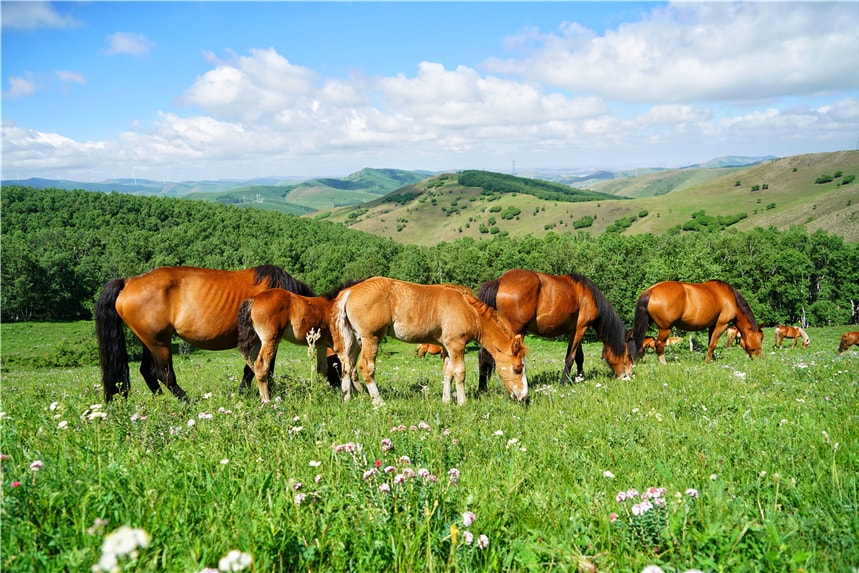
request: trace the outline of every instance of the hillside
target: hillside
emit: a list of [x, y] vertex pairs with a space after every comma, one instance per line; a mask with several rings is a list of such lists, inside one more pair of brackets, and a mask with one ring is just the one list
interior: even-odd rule
[[[740, 230], [772, 225], [782, 230], [794, 225], [805, 225], [809, 231], [823, 229], [841, 236], [850, 241], [859, 241], [859, 182], [849, 180], [859, 172], [859, 150], [787, 157], [747, 167], [696, 168], [646, 174], [596, 185], [593, 190], [618, 198], [609, 200], [604, 196], [591, 201], [575, 203], [543, 199], [520, 192], [484, 194], [483, 189], [460, 185], [457, 174], [443, 174], [434, 176], [362, 205], [338, 208], [308, 216], [340, 222], [353, 228], [406, 243], [429, 245], [462, 237], [489, 238], [500, 234], [541, 236], [550, 231], [573, 232], [580, 230], [595, 234], [614, 228], [629, 233], [662, 233], [694, 224], [693, 215], [700, 221], [721, 216]], [[814, 182], [824, 175], [833, 176], [832, 182], [820, 184]]]

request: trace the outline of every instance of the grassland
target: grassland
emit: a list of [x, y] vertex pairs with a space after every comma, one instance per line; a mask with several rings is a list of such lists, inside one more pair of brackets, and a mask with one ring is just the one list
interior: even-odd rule
[[[774, 349], [770, 332], [764, 360], [750, 361], [739, 348], [719, 348], [711, 365], [685, 344], [669, 348], [667, 366], [651, 357], [636, 366], [633, 381], [616, 381], [600, 358], [601, 345], [585, 344], [586, 382], [569, 386], [558, 385], [564, 342], [530, 339], [529, 377], [532, 396], [529, 408], [508, 400], [496, 379], [483, 397], [476, 394], [476, 351], [467, 353], [469, 401], [464, 407], [442, 406], [439, 358], [415, 359], [412, 346], [390, 340], [383, 345], [377, 379], [387, 406], [375, 410], [366, 394], [345, 404], [321, 382], [312, 381], [306, 349], [287, 345], [280, 350], [273, 402], [262, 406], [257, 395], [236, 392], [241, 362], [236, 352], [187, 352], [176, 360], [178, 381], [195, 399], [186, 405], [169, 396], [152, 397], [133, 365], [130, 399], [103, 406], [97, 367], [33, 368], [35, 356], [51, 356], [51, 346], [85, 344], [86, 322], [69, 325], [2, 324], [3, 364], [0, 429], [2, 459], [2, 569], [10, 571], [84, 571], [104, 558], [106, 535], [125, 525], [140, 529], [144, 545], [128, 555], [114, 551], [122, 571], [203, 571], [237, 549], [251, 558], [253, 571], [639, 571], [650, 563], [669, 571], [848, 571], [859, 562], [859, 352], [835, 353], [842, 328], [808, 329], [813, 341], [809, 349]], [[631, 502], [616, 499], [634, 487], [641, 494], [651, 487], [667, 489], [650, 511], [633, 516]]]

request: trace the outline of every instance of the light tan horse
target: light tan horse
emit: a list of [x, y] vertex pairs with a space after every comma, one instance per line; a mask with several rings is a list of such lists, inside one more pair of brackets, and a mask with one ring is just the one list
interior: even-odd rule
[[793, 347], [794, 349], [801, 338], [802, 341], [802, 347], [806, 348], [811, 344], [811, 339], [801, 327], [797, 327], [782, 325], [775, 328], [774, 339], [775, 346], [780, 348], [784, 339], [793, 339]]
[[[177, 384], [172, 359], [173, 335], [178, 336], [193, 346], [207, 350], [223, 350], [235, 348], [238, 342], [237, 312], [242, 301], [267, 289], [277, 287], [308, 296], [316, 295], [311, 288], [278, 267], [267, 265], [243, 270], [218, 270], [183, 266], [158, 268], [136, 277], [112, 280], [105, 284], [96, 306], [95, 319], [105, 400], [109, 402], [118, 393], [127, 398], [130, 386], [129, 363], [123, 322], [129, 327], [144, 345], [140, 371], [152, 393], [161, 393], [160, 380], [178, 398], [187, 399], [185, 391]], [[253, 375], [250, 367], [246, 367], [240, 388], [247, 388]]]
[[739, 292], [726, 282], [713, 280], [702, 283], [689, 283], [674, 281], [661, 282], [644, 291], [640, 296], [636, 306], [634, 324], [635, 349], [642, 348], [644, 337], [651, 323], [655, 323], [658, 329], [655, 349], [661, 363], [665, 363], [664, 347], [673, 326], [686, 331], [709, 330], [709, 344], [705, 362], [711, 362], [718, 339], [730, 323], [735, 323], [742, 335], [740, 344], [750, 357], [763, 357], [762, 346], [763, 334], [748, 304]]
[[426, 354], [443, 356], [444, 349], [440, 346], [435, 344], [427, 343], [417, 344], [415, 351], [415, 355], [419, 358], [424, 358]]
[[502, 316], [475, 297], [467, 288], [450, 285], [423, 285], [381, 277], [375, 277], [344, 289], [335, 299], [332, 323], [332, 338], [343, 368], [341, 387], [345, 401], [350, 399], [355, 367], [359, 369], [374, 403], [383, 403], [374, 379], [379, 342], [387, 335], [406, 342], [440, 344], [445, 350], [443, 373], [444, 381], [442, 403], [449, 403], [451, 399], [451, 378], [456, 381], [457, 401], [460, 405], [466, 403], [465, 384], [465, 347], [468, 342], [476, 340], [491, 353], [497, 364], [497, 370], [510, 396], [523, 402], [529, 396], [525, 367], [526, 348], [521, 335], [515, 334]]
[[261, 398], [265, 402], [269, 401], [269, 381], [274, 368], [277, 351], [281, 340], [304, 346], [314, 345], [317, 359], [317, 373], [326, 376], [333, 388], [340, 388], [340, 364], [332, 350], [333, 344], [329, 325], [334, 299], [340, 288], [318, 297], [308, 297], [295, 294], [283, 289], [270, 289], [246, 300], [240, 306], [238, 320], [239, 337], [238, 346], [248, 365], [255, 374]]

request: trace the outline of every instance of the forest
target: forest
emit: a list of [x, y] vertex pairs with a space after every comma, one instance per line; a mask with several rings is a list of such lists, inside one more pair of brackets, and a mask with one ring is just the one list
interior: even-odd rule
[[630, 326], [636, 300], [641, 291], [661, 280], [703, 281], [715, 278], [726, 280], [742, 292], [762, 324], [841, 325], [859, 323], [859, 245], [824, 231], [809, 232], [801, 225], [783, 231], [773, 227], [739, 231], [730, 228], [716, 233], [673, 232], [660, 235], [609, 233], [549, 233], [542, 238], [502, 236], [481, 240], [467, 238], [426, 247], [402, 244], [326, 221], [183, 199], [133, 196], [123, 194], [7, 186], [2, 190], [2, 278], [2, 317], [3, 321], [89, 319], [102, 285], [113, 278], [132, 276], [166, 264], [234, 269], [266, 264], [279, 265], [320, 293], [351, 279], [380, 275], [421, 283], [456, 283], [474, 288], [510, 269], [520, 267], [554, 274], [579, 273], [591, 278]]

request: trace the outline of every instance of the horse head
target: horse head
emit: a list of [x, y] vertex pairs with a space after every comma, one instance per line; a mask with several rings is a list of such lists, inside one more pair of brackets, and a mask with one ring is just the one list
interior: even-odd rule
[[[632, 356], [636, 353], [635, 341], [631, 339], [627, 339], [624, 345], [624, 352], [622, 356], [618, 356], [613, 353], [609, 345], [604, 345], [602, 354], [603, 358], [611, 368], [618, 379], [627, 380], [631, 379], [633, 364]], [[641, 353], [648, 347], [644, 344]]]
[[741, 339], [739, 339], [741, 347], [746, 351], [750, 358], [752, 358], [756, 356], [762, 358], [763, 354], [762, 346], [764, 333], [760, 327], [754, 330], [750, 329], [742, 333]]
[[517, 334], [512, 337], [510, 348], [496, 352], [494, 357], [497, 371], [504, 384], [509, 395], [519, 401], [528, 401], [528, 386], [526, 373], [525, 358], [528, 352], [528, 348], [523, 342], [523, 335]]

